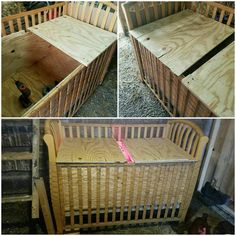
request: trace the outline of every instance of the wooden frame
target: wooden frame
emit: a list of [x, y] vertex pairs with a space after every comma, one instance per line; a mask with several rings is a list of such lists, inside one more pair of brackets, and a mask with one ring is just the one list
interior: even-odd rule
[[[94, 91], [99, 84], [101, 84], [107, 71], [109, 65], [113, 54], [116, 48], [116, 42], [106, 48], [104, 52], [99, 55], [93, 62], [86, 66], [80, 63], [71, 62], [74, 66], [70, 66], [72, 70], [66, 74], [62, 81], [51, 90], [48, 94], [41, 98], [28, 109], [24, 109], [22, 113], [17, 115], [16, 116], [58, 117], [67, 116], [74, 116], [82, 105]], [[2, 19], [2, 34], [4, 42], [11, 40], [19, 39], [30, 36], [30, 33], [24, 34], [22, 30], [28, 31], [29, 27], [37, 25], [63, 15], [68, 15], [79, 20], [110, 32], [116, 33], [117, 13], [117, 7], [115, 4], [108, 2], [99, 2], [101, 3], [89, 2], [84, 3], [76, 1], [77, 2], [64, 2], [30, 11], [20, 13], [15, 15], [4, 17]], [[54, 56], [67, 60], [69, 59], [58, 51]], [[41, 42], [45, 44], [45, 40], [37, 40]], [[39, 44], [39, 49], [44, 46]], [[10, 114], [6, 115], [7, 116], [15, 116]], [[26, 58], [25, 62], [21, 63], [28, 63]], [[50, 48], [50, 44], [46, 45]], [[57, 71], [61, 71], [59, 67]]]
[[[180, 82], [186, 76], [182, 75], [178, 76], [174, 73], [154, 55], [140, 43], [137, 39], [130, 35], [131, 42], [132, 42], [136, 58], [138, 63], [141, 79], [147, 85], [157, 98], [162, 105], [171, 116], [186, 116], [188, 117], [197, 116], [210, 117], [217, 115], [205, 105]], [[122, 5], [126, 20], [129, 30], [132, 30], [138, 27], [166, 17], [186, 9], [191, 9], [203, 15], [217, 20], [222, 23], [226, 24], [230, 26], [234, 26], [234, 10], [226, 6], [212, 2], [160, 2], [127, 2]]]
[[[148, 125], [119, 125], [95, 124], [63, 123], [59, 121], [51, 121], [47, 120], [45, 124], [45, 131], [44, 140], [48, 147], [49, 158], [50, 188], [54, 215], [56, 222], [58, 233], [73, 231], [77, 231], [83, 228], [88, 228], [102, 226], [156, 222], [183, 221], [187, 212], [195, 186], [202, 158], [208, 139], [194, 123], [184, 120], [174, 120], [170, 121], [166, 124]], [[57, 162], [57, 157], [61, 146], [66, 139], [81, 139], [87, 138], [124, 140], [143, 139], [153, 139], [157, 138], [166, 139], [175, 144], [184, 151], [189, 158], [182, 160], [164, 160], [152, 162], [132, 163], [95, 163]]]

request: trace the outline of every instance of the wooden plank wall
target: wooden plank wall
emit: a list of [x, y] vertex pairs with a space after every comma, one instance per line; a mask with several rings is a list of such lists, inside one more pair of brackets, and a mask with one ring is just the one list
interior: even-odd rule
[[219, 189], [223, 192], [230, 195], [234, 199], [234, 120], [221, 120], [221, 125], [219, 131], [218, 136], [216, 140], [212, 155], [206, 175], [204, 183], [208, 181], [211, 182], [215, 182], [215, 187]]

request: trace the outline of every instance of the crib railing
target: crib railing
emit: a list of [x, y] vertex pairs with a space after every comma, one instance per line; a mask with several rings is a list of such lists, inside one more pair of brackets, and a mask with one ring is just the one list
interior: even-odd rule
[[161, 138], [166, 136], [166, 124], [155, 124], [149, 125], [151, 124], [146, 125], [142, 124], [137, 124], [132, 125], [113, 125], [112, 128], [113, 137], [117, 140], [120, 141], [118, 140], [133, 138]]
[[59, 185], [59, 189], [62, 225], [63, 229], [67, 231], [71, 231], [86, 228], [102, 226], [158, 222], [177, 221], [181, 220], [185, 215], [188, 208], [187, 196], [191, 195], [188, 188], [191, 184], [193, 169], [194, 171], [195, 161], [184, 161], [186, 162], [159, 163], [130, 165], [118, 164], [97, 165], [59, 164], [57, 166]]
[[155, 1], [157, 2], [129, 2], [122, 4], [123, 9], [129, 30], [131, 30], [138, 27], [149, 23], [162, 18], [166, 17], [170, 15], [178, 12], [182, 10], [185, 6], [184, 2], [159, 2]]
[[108, 2], [99, 2], [91, 1], [93, 2], [85, 1], [71, 1], [68, 5], [68, 11], [67, 13], [68, 15], [85, 22], [100, 28], [107, 30], [111, 32], [116, 32], [117, 28], [116, 24], [117, 22], [117, 7], [114, 3]]
[[75, 1], [70, 2], [63, 2], [29, 11], [22, 12], [14, 15], [7, 16], [2, 18], [2, 36], [6, 35], [23, 30], [27, 31], [28, 28], [64, 15], [68, 15], [85, 22], [108, 31], [113, 32], [117, 32], [117, 7], [114, 3], [108, 2], [99, 2]]
[[23, 30], [27, 31], [28, 28], [35, 25], [45, 22], [52, 19], [66, 14], [66, 6], [67, 6], [65, 2], [61, 2], [63, 3], [57, 3], [53, 5], [36, 9], [34, 10], [22, 12], [18, 14], [7, 16], [2, 18], [2, 36], [3, 36], [16, 32]]
[[220, 22], [228, 25], [234, 27], [234, 19], [235, 11], [233, 8], [214, 2], [192, 2], [191, 9], [201, 14]]
[[171, 120], [173, 121], [168, 121], [168, 132], [167, 136], [172, 142], [176, 144], [184, 150], [194, 158], [198, 159], [202, 159], [203, 151], [208, 141], [208, 139], [203, 133], [199, 127], [192, 122], [185, 120]]

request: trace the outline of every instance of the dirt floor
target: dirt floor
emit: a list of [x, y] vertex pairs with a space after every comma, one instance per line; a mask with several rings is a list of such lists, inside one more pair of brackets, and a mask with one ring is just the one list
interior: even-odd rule
[[83, 105], [80, 109], [76, 115], [78, 117], [116, 117], [117, 115], [117, 55], [116, 52], [113, 56], [112, 60], [107, 73], [102, 84], [96, 88], [95, 92], [92, 95]]
[[148, 87], [139, 80], [139, 75], [138, 66], [136, 60], [134, 56], [133, 49], [129, 37], [123, 36], [125, 35], [120, 35], [119, 42], [119, 88], [119, 116], [122, 117], [169, 117], [169, 115], [164, 109], [153, 94]]
[[[82, 231], [81, 234], [187, 234], [189, 228], [192, 224], [196, 217], [201, 217], [203, 213], [208, 214], [208, 223], [210, 227], [210, 234], [234, 234], [234, 226], [227, 222], [219, 215], [210, 208], [205, 205], [198, 199], [197, 194], [193, 198], [186, 217], [186, 221], [182, 223], [170, 223], [148, 224], [144, 225], [124, 226], [120, 226], [100, 229], [86, 230]], [[31, 207], [29, 202], [23, 202], [19, 203], [2, 204], [2, 234], [45, 234], [46, 232], [45, 226], [41, 215], [41, 220], [36, 220], [32, 221], [30, 218], [31, 212]]]

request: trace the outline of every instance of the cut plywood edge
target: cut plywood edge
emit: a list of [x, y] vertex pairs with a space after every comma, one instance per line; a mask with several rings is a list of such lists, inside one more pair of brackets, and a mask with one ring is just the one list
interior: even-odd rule
[[234, 42], [233, 42], [216, 55], [203, 65], [194, 72], [182, 80], [182, 83], [196, 96], [213, 112], [220, 117], [234, 117]]
[[41, 24], [29, 28], [30, 31], [42, 38], [68, 55], [79, 62], [87, 66], [93, 61], [113, 43], [117, 38], [116, 34], [112, 33], [91, 25], [78, 20], [73, 18], [69, 16], [62, 16]]

